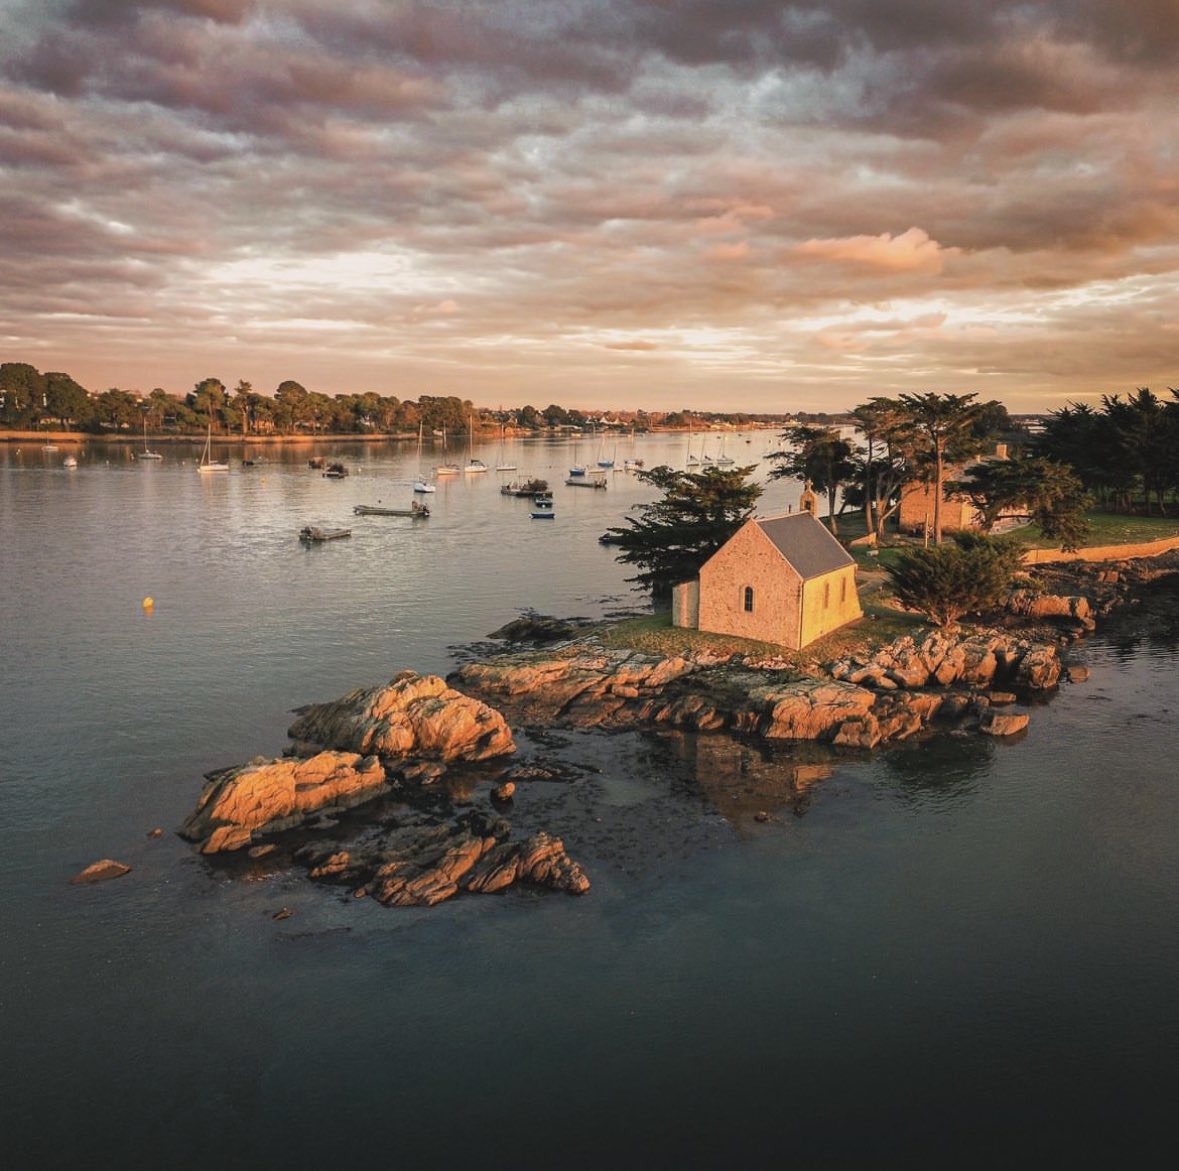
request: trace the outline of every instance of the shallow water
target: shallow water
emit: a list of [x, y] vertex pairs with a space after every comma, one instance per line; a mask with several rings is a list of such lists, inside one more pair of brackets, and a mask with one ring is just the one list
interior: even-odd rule
[[[386, 678], [402, 667], [446, 671], [449, 645], [477, 640], [528, 604], [552, 613], [598, 613], [635, 602], [598, 534], [643, 492], [623, 474], [604, 492], [557, 488], [557, 521], [530, 523], [525, 502], [500, 498], [494, 474], [442, 484], [428, 522], [351, 517], [352, 503], [404, 498], [417, 461], [409, 448], [339, 451], [357, 474], [336, 483], [306, 469], [306, 454], [210, 480], [183, 464], [135, 465], [121, 449], [93, 447], [70, 473], [39, 451], [0, 451], [3, 606], [0, 745], [0, 1133], [15, 1167], [254, 1167], [359, 1160], [412, 1166], [648, 1167], [1058, 1164], [1102, 1157], [1135, 1166], [1169, 1149], [1179, 1036], [1174, 977], [1179, 957], [1179, 809], [1174, 772], [1177, 648], [1111, 631], [1080, 650], [1094, 677], [1034, 709], [1030, 733], [1016, 744], [955, 735], [878, 754], [832, 757], [807, 746], [770, 752], [722, 737], [558, 733], [521, 751], [569, 764], [572, 780], [521, 785], [516, 816], [558, 832], [595, 883], [585, 899], [517, 891], [420, 910], [391, 911], [281, 870], [208, 864], [167, 833], [193, 805], [204, 770], [282, 749], [289, 708]], [[570, 447], [519, 443], [521, 472], [562, 479]], [[131, 876], [91, 888], [68, 887], [71, 874], [103, 855], [133, 864]], [[306, 550], [293, 538], [303, 523], [352, 524], [352, 540]], [[641, 450], [649, 465], [684, 441], [651, 437]]]

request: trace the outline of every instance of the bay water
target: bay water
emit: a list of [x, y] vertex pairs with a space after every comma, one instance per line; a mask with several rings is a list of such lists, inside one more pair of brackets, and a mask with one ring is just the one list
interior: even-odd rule
[[[527, 502], [500, 496], [496, 473], [440, 481], [429, 521], [352, 516], [354, 503], [405, 504], [420, 461], [412, 445], [323, 445], [314, 451], [350, 464], [350, 477], [334, 482], [307, 467], [307, 448], [258, 451], [269, 463], [197, 476], [198, 447], [167, 449], [159, 465], [135, 461], [125, 446], [87, 444], [73, 470], [38, 445], [0, 448], [0, 1130], [7, 1166], [168, 1168], [387, 1163], [404, 1167], [687, 1167], [1030, 1166], [1095, 1160], [1147, 1166], [1169, 1152], [1179, 1069], [1179, 819], [1176, 642], [1112, 627], [1073, 652], [1093, 676], [1033, 709], [1029, 734], [1012, 744], [952, 734], [874, 754], [766, 747], [718, 736], [576, 733], [521, 740], [522, 754], [564, 762], [573, 781], [522, 785], [516, 806], [560, 836], [594, 881], [584, 899], [525, 891], [455, 900], [431, 910], [389, 910], [286, 871], [209, 863], [171, 833], [193, 806], [207, 770], [282, 751], [291, 708], [385, 680], [404, 667], [445, 673], [465, 647], [527, 608], [594, 617], [642, 604], [598, 534], [651, 491], [621, 472], [604, 492], [563, 487], [567, 466], [596, 458], [587, 441], [510, 441], [506, 456], [555, 485], [556, 520], [531, 521]], [[618, 455], [682, 465], [684, 436], [641, 436]], [[70, 887], [70, 876], [102, 856], [130, 863], [131, 875], [92, 887]], [[308, 549], [295, 536], [304, 524], [351, 525], [352, 538]], [[797, 486], [775, 483], [762, 504], [768, 514], [797, 499]], [[753, 463], [767, 445], [761, 432], [744, 448]], [[493, 466], [505, 457], [496, 444], [475, 452]]]

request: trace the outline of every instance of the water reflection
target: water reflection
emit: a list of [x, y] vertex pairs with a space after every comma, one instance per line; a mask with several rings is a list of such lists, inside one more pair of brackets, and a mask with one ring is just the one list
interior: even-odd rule
[[903, 743], [884, 752], [881, 759], [887, 773], [902, 783], [894, 792], [904, 801], [927, 803], [933, 797], [939, 803], [962, 800], [974, 793], [978, 780], [990, 769], [996, 746], [992, 738], [980, 734], [956, 731], [916, 742]]
[[722, 735], [669, 732], [660, 734], [677, 760], [687, 766], [701, 793], [714, 809], [740, 828], [749, 824], [760, 813], [789, 813], [800, 818], [810, 809], [817, 784], [833, 775], [836, 759], [829, 748], [810, 743], [779, 747], [759, 745]]

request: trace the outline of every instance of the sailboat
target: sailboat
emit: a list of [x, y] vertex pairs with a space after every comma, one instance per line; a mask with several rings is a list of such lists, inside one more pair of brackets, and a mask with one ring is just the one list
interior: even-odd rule
[[726, 438], [722, 435], [720, 454], [715, 462], [718, 467], [726, 467], [733, 466], [735, 462], [734, 458], [728, 456], [725, 452]]
[[577, 462], [578, 445], [578, 440], [574, 439], [573, 452], [574, 464], [569, 469], [569, 477], [573, 478], [584, 477], [586, 474], [586, 466]]
[[692, 436], [692, 430], [691, 417], [689, 414], [688, 423], [688, 440], [687, 457], [686, 462], [689, 467], [694, 466], [698, 466], [700, 462], [699, 458], [692, 454], [691, 448]]
[[[435, 478], [457, 475], [462, 470], [457, 463], [447, 462], [442, 464], [435, 466], [434, 471]], [[441, 436], [444, 456], [446, 452], [446, 434], [445, 425], [441, 429]]]
[[597, 467], [604, 470], [613, 469], [615, 465], [617, 453], [617, 445], [615, 445], [614, 456], [609, 459], [605, 458], [604, 448], [605, 438], [603, 434], [603, 438], [600, 444], [597, 462]]
[[420, 420], [417, 448], [417, 452], [419, 468], [418, 477], [414, 480], [412, 489], [414, 493], [424, 494], [437, 492], [435, 486], [427, 481], [420, 470], [421, 466], [422, 443], [423, 439], [423, 429], [424, 425]]
[[162, 460], [162, 455], [151, 451], [148, 447], [147, 443], [146, 422], [146, 414], [143, 420], [143, 434], [144, 448], [142, 452], [137, 454], [137, 458], [141, 460]]
[[229, 466], [228, 462], [213, 461], [211, 457], [211, 420], [208, 427], [206, 444], [197, 470], [201, 473], [222, 472], [228, 472]]
[[469, 473], [484, 473], [488, 471], [488, 467], [484, 461], [473, 456], [472, 452], [474, 431], [473, 414], [468, 420], [468, 460], [462, 471]]
[[505, 425], [501, 423], [500, 461], [497, 464], [496, 468], [497, 472], [512, 471], [518, 470], [516, 463], [505, 461]]

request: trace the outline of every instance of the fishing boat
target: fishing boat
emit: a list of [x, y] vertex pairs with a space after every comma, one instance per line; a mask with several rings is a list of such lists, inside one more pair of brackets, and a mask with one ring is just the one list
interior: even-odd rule
[[607, 484], [605, 479], [602, 475], [585, 476], [578, 477], [572, 476], [565, 481], [566, 486], [582, 487], [603, 490], [607, 488]]
[[305, 544], [322, 543], [352, 536], [351, 529], [341, 528], [327, 529], [310, 525], [304, 527], [299, 534], [299, 540]]
[[75, 456], [71, 455], [66, 455], [63, 460], [63, 467], [68, 469], [77, 468], [78, 462]]
[[535, 499], [549, 494], [549, 486], [546, 479], [534, 478], [524, 481], [515, 481], [502, 485], [500, 490], [501, 494], [516, 497]]
[[414, 493], [421, 494], [430, 494], [436, 492], [436, 487], [423, 479], [418, 479], [413, 482], [412, 489]]
[[330, 478], [339, 479], [347, 477], [350, 473], [344, 463], [334, 462], [327, 465], [322, 474], [324, 478]]
[[321, 456], [311, 457], [308, 461], [309, 468], [318, 470], [322, 470], [325, 466], [325, 458]]
[[353, 511], [356, 515], [391, 516], [396, 517], [410, 517], [416, 519], [425, 519], [431, 515], [428, 506], [412, 500], [409, 508], [395, 508], [378, 505], [359, 504], [354, 506]]
[[628, 471], [640, 470], [645, 467], [645, 461], [640, 458], [627, 458], [624, 462], [624, 469]]
[[214, 461], [211, 456], [211, 421], [207, 433], [206, 444], [197, 469], [199, 473], [229, 472], [229, 463], [221, 461]]
[[531, 519], [555, 519], [555, 514], [554, 503], [551, 497], [536, 497], [533, 502], [530, 512]]
[[162, 460], [162, 455], [150, 450], [147, 443], [146, 416], [144, 416], [143, 423], [143, 441], [144, 447], [142, 452], [137, 453], [136, 459], [154, 461]]

